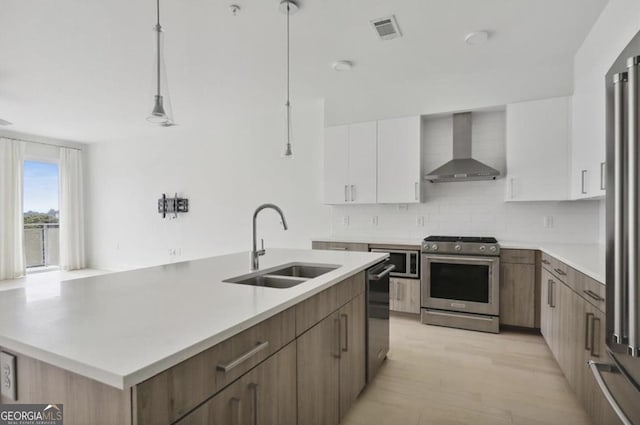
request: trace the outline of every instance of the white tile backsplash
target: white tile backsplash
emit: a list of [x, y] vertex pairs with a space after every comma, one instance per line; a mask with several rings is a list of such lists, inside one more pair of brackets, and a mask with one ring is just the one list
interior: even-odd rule
[[[392, 205], [349, 205], [332, 207], [332, 236], [411, 238], [437, 234], [491, 236], [504, 240], [525, 240], [547, 242], [598, 243], [602, 232], [600, 223], [601, 205], [596, 201], [554, 202], [504, 202], [505, 188], [505, 178], [492, 181], [462, 182], [433, 184], [423, 181], [423, 203], [404, 206]], [[506, 171], [505, 156], [505, 112], [491, 112], [473, 113], [473, 157], [499, 170], [504, 177]], [[429, 172], [451, 158], [452, 146], [451, 116], [425, 119], [423, 123], [423, 172]], [[545, 217], [552, 217], [553, 227], [545, 227]], [[372, 216], [378, 216], [378, 225], [373, 224]], [[349, 216], [349, 225], [344, 224], [344, 216]], [[424, 217], [423, 223], [416, 217]]]

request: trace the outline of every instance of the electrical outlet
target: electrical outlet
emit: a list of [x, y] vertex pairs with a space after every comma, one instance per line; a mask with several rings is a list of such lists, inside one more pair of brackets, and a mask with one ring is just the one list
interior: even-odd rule
[[544, 216], [544, 227], [547, 228], [553, 228], [554, 226], [554, 217], [552, 216]]
[[378, 224], [378, 216], [373, 216], [372, 219], [372, 224], [373, 226], [377, 226]]
[[349, 226], [349, 222], [350, 222], [349, 216], [343, 216], [343, 225], [345, 226]]
[[397, 207], [398, 211], [408, 211], [408, 204], [398, 204]]
[[14, 355], [4, 352], [0, 352], [0, 363], [1, 385], [1, 395], [13, 401], [17, 401], [17, 381], [16, 358]]
[[424, 216], [417, 216], [416, 219], [416, 226], [419, 227], [424, 227], [425, 220]]

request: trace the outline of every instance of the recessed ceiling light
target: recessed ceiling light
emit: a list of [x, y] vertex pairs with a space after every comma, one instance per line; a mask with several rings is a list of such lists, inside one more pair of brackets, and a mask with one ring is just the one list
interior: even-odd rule
[[487, 41], [489, 37], [489, 33], [486, 31], [475, 31], [477, 32], [472, 32], [466, 35], [465, 38], [465, 42], [470, 45], [479, 45], [483, 44]]
[[341, 60], [333, 63], [332, 68], [336, 71], [342, 72], [343, 71], [350, 71], [353, 67], [353, 62], [346, 60]]

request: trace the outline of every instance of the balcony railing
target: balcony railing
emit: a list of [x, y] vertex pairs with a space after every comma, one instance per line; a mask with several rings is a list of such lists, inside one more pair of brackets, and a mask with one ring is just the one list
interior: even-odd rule
[[59, 265], [59, 223], [37, 223], [35, 224], [24, 224], [24, 240], [26, 260], [26, 268], [55, 266]]

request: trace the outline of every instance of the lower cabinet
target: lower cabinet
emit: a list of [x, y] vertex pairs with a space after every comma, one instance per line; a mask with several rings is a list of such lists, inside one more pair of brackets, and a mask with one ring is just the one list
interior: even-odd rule
[[605, 313], [571, 288], [576, 286], [572, 279], [554, 269], [560, 277], [543, 267], [541, 273], [541, 332], [570, 385], [595, 425], [618, 425], [620, 422], [599, 389], [587, 364], [589, 360], [606, 361], [605, 324]]
[[296, 425], [296, 342], [292, 342], [273, 356], [220, 392], [177, 423], [181, 425], [250, 425], [267, 424]]
[[390, 310], [394, 311], [418, 314], [420, 314], [420, 291], [421, 285], [419, 279], [390, 278]]
[[536, 300], [535, 295], [536, 280], [535, 259], [535, 252], [530, 250], [505, 250], [501, 253], [500, 276], [500, 324], [528, 328], [536, 328], [535, 315]]
[[364, 387], [365, 383], [365, 319], [365, 295], [361, 294], [340, 309], [327, 317], [306, 332], [297, 339], [298, 397], [298, 425], [334, 425], [339, 423]]

